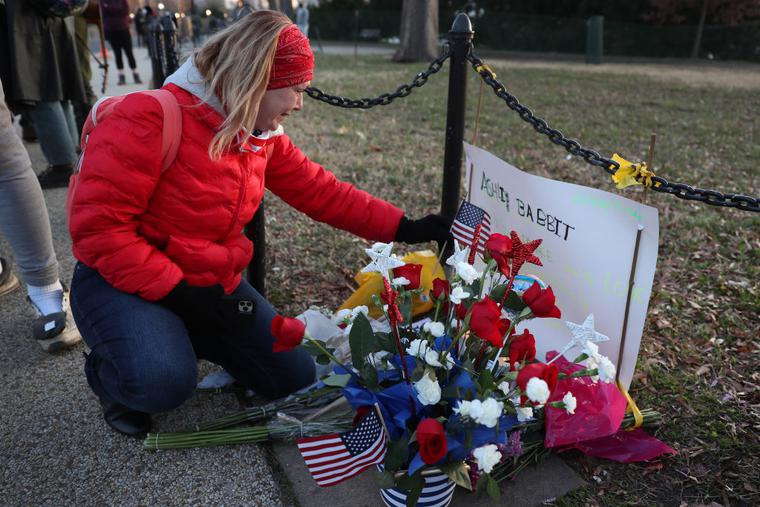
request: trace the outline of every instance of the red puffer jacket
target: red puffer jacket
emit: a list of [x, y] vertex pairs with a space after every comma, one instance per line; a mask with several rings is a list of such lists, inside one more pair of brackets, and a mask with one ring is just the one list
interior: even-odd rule
[[170, 84], [165, 87], [174, 94], [182, 107], [183, 135], [175, 162], [162, 175], [160, 165], [162, 113], [156, 99], [138, 94], [127, 96], [90, 135], [73, 202], [70, 227], [74, 257], [96, 270], [114, 287], [152, 301], [162, 298], [183, 279], [195, 286], [222, 285], [228, 294], [239, 285], [241, 273], [252, 257], [253, 245], [242, 233], [243, 227], [251, 220], [263, 197], [265, 186], [289, 204], [312, 218], [371, 240], [389, 241], [393, 239], [403, 213], [400, 209], [336, 179], [333, 174], [307, 158], [284, 134], [268, 139], [273, 148], [255, 151], [247, 142], [235, 146], [216, 161], [208, 157], [208, 146], [223, 120], [219, 113], [182, 88]]

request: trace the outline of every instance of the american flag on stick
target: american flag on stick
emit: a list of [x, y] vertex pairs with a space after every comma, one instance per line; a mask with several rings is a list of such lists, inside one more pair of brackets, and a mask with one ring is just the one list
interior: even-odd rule
[[386, 454], [387, 442], [386, 434], [376, 409], [368, 412], [358, 425], [346, 433], [304, 438], [297, 440], [298, 447], [306, 463], [308, 470], [319, 486], [325, 487], [337, 484], [358, 474], [372, 466], [383, 462]]
[[476, 228], [480, 223], [481, 227], [477, 250], [482, 255], [485, 250], [485, 244], [490, 236], [490, 215], [483, 209], [467, 201], [463, 201], [458, 211], [451, 228], [451, 232], [455, 239], [466, 246], [471, 246], [473, 241]]

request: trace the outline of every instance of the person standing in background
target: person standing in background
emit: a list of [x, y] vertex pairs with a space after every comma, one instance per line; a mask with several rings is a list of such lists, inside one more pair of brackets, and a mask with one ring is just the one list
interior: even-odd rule
[[75, 123], [71, 102], [87, 100], [76, 49], [73, 10], [54, 9], [39, 2], [15, 0], [0, 0], [0, 24], [4, 28], [0, 33], [0, 74], [8, 105], [15, 114], [26, 113], [33, 124], [43, 153], [49, 165], [38, 177], [41, 188], [67, 187], [76, 157], [76, 148], [79, 138]]
[[299, 2], [299, 5], [296, 11], [296, 24], [299, 29], [304, 35], [308, 37], [309, 27], [309, 12], [302, 2]]
[[[15, 256], [21, 279], [26, 285], [28, 299], [38, 316], [32, 323], [32, 335], [46, 352], [57, 352], [81, 342], [81, 337], [75, 324], [68, 303], [68, 290], [60, 283], [58, 262], [54, 250], [48, 212], [39, 183], [36, 179], [29, 156], [13, 127], [10, 112], [6, 106], [2, 85], [0, 83], [0, 231], [8, 241]], [[17, 277], [11, 272], [10, 265], [4, 258], [0, 258], [0, 298], [20, 286]]]
[[131, 36], [129, 28], [130, 20], [130, 9], [127, 0], [100, 0], [100, 5], [102, 11], [105, 37], [111, 46], [114, 53], [118, 74], [118, 85], [126, 85], [122, 55], [123, 51], [128, 59], [128, 63], [133, 75], [134, 83], [138, 84], [142, 83], [139, 74], [136, 69], [136, 62], [133, 53]]
[[75, 22], [75, 32], [77, 52], [86, 98], [85, 102], [75, 101], [72, 102], [77, 128], [77, 132], [81, 132], [88, 113], [95, 103], [97, 99], [90, 82], [92, 78], [92, 68], [91, 66], [88, 31], [88, 20], [81, 14], [74, 16]]

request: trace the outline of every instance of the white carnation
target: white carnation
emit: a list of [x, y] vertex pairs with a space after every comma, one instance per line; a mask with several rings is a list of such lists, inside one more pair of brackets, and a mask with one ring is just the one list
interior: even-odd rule
[[428, 322], [424, 324], [423, 329], [428, 332], [433, 336], [437, 338], [443, 336], [445, 332], [445, 327], [443, 323], [437, 322]]
[[[450, 371], [454, 366], [454, 362], [449, 352], [442, 353], [438, 351], [431, 348], [429, 348], [425, 351], [424, 358], [425, 362], [429, 365], [435, 367], [440, 367], [445, 368]], [[440, 362], [442, 358], [443, 362]]]
[[503, 381], [497, 385], [497, 388], [502, 391], [504, 395], [508, 395], [510, 391], [510, 385], [507, 381]]
[[463, 417], [469, 417], [470, 412], [471, 402], [464, 400], [460, 400], [458, 405], [452, 410], [456, 413]]
[[391, 284], [395, 286], [405, 286], [410, 284], [411, 282], [407, 278], [403, 277], [392, 278]]
[[528, 382], [526, 388], [526, 396], [532, 401], [542, 405], [546, 403], [550, 395], [549, 387], [545, 381], [537, 377], [533, 377]]
[[351, 318], [354, 319], [360, 314], [364, 314], [365, 318], [369, 314], [369, 310], [367, 306], [365, 305], [361, 305], [356, 307], [351, 310]]
[[499, 402], [493, 398], [487, 398], [482, 404], [482, 413], [479, 418], [476, 419], [476, 422], [490, 428], [495, 427], [503, 410], [503, 402]]
[[480, 273], [471, 265], [465, 262], [459, 262], [456, 266], [457, 275], [468, 285], [474, 282], [478, 278], [480, 277]]
[[595, 343], [590, 341], [586, 341], [582, 350], [582, 352], [591, 358], [595, 358], [599, 355], [599, 351], [598, 347]]
[[524, 407], [516, 406], [516, 413], [518, 422], [523, 422], [531, 420], [533, 417], [533, 408], [528, 406], [529, 407]]
[[565, 406], [565, 410], [566, 410], [568, 414], [574, 414], [575, 410], [577, 406], [577, 399], [573, 396], [572, 392], [568, 391], [564, 396], [562, 400]]
[[379, 351], [374, 353], [370, 353], [366, 358], [367, 362], [377, 369], [394, 369], [393, 365], [387, 363], [387, 358], [393, 354], [387, 351]]
[[453, 289], [449, 296], [451, 303], [456, 304], [461, 304], [462, 300], [466, 299], [470, 297], [470, 293], [466, 291], [460, 286], [456, 285]]
[[345, 323], [347, 319], [351, 318], [352, 311], [349, 309], [341, 309], [333, 315], [332, 320], [338, 324]]
[[483, 409], [482, 402], [476, 399], [471, 401], [469, 406], [468, 417], [473, 420], [477, 420], [482, 417], [483, 413]]
[[484, 446], [476, 448], [473, 452], [473, 456], [476, 460], [479, 469], [486, 473], [490, 473], [495, 465], [501, 461], [501, 454], [498, 450], [497, 446], [493, 444], [489, 444]]
[[426, 340], [420, 339], [414, 339], [406, 350], [408, 355], [420, 358], [424, 358], [428, 348], [428, 344]]
[[435, 405], [441, 400], [441, 389], [437, 381], [426, 373], [422, 377], [418, 382], [414, 383], [414, 386], [417, 392], [417, 399], [424, 405]]
[[616, 374], [616, 369], [614, 364], [605, 356], [601, 356], [598, 365], [598, 374], [600, 379], [604, 382], [610, 383], [614, 382]]

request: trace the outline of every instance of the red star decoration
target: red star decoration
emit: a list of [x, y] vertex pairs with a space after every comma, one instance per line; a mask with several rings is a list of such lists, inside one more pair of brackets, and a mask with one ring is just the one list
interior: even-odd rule
[[392, 289], [387, 278], [383, 277], [384, 287], [384, 291], [381, 295], [381, 299], [388, 304], [388, 314], [391, 326], [394, 326], [398, 323], [403, 322], [403, 317], [398, 307], [398, 292]]
[[542, 261], [532, 253], [542, 244], [542, 239], [534, 240], [524, 244], [515, 231], [511, 231], [510, 235], [512, 243], [512, 275], [516, 276], [524, 263], [531, 263], [542, 267]]

